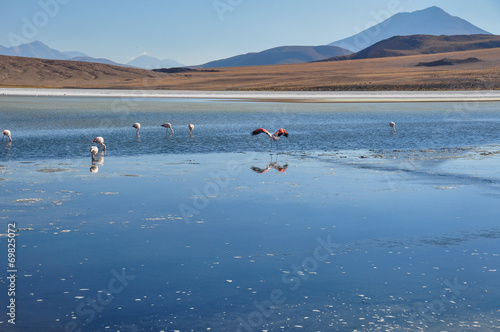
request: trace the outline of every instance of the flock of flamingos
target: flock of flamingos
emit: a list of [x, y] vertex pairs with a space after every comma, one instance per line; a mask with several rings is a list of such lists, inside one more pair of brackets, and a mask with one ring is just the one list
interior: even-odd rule
[[[272, 134], [264, 128], [259, 128], [251, 132], [251, 135], [257, 135], [263, 133], [267, 134], [271, 142], [271, 149], [273, 141], [277, 143], [281, 136], [288, 137], [288, 133], [285, 129], [281, 128], [279, 130]], [[91, 142], [101, 145], [103, 148], [103, 150], [106, 150], [106, 146], [104, 143], [104, 137], [97, 137]], [[95, 157], [99, 150], [97, 146], [91, 146], [90, 151], [92, 157], [92, 161], [95, 161]], [[8, 138], [9, 142], [12, 142], [11, 130], [3, 130], [3, 138], [6, 137]], [[167, 122], [161, 125], [163, 127], [170, 131], [173, 136], [174, 132], [172, 125]], [[139, 136], [139, 132], [141, 127], [141, 123], [135, 123], [131, 126], [136, 129], [136, 135]], [[193, 135], [192, 133], [195, 125], [189, 124], [188, 127], [191, 138]], [[390, 122], [389, 124], [393, 129], [395, 134], [396, 130], [396, 127], [394, 122]]]
[[[279, 140], [280, 136], [288, 137], [288, 133], [285, 129], [281, 128], [276, 132], [272, 134], [264, 128], [258, 128], [251, 133], [251, 135], [257, 135], [261, 133], [264, 133], [268, 135], [271, 141], [271, 148], [272, 146], [272, 142]], [[101, 145], [103, 148], [103, 150], [106, 150], [106, 146], [104, 143], [104, 137], [97, 137], [91, 142]], [[92, 157], [92, 161], [95, 161], [95, 156], [99, 151], [97, 146], [91, 146], [90, 151]], [[160, 125], [168, 130], [166, 131], [170, 130], [171, 134], [174, 135], [174, 131], [171, 123], [166, 122], [165, 124]], [[135, 123], [131, 126], [136, 129], [136, 135], [139, 136], [139, 132], [141, 127], [141, 123]], [[193, 137], [192, 133], [194, 128], [194, 124], [188, 124], [188, 128], [190, 132], [190, 136]]]

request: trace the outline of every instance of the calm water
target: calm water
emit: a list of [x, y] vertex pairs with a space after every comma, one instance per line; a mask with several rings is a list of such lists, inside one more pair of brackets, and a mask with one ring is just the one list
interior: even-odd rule
[[[4, 313], [0, 324], [1, 331], [281, 331], [389, 330], [468, 331], [493, 330], [500, 326], [499, 295], [500, 244], [499, 209], [500, 103], [334, 104], [292, 104], [202, 100], [26, 97], [0, 97], [0, 117], [3, 128], [13, 131], [13, 143], [0, 143], [2, 233], [7, 233], [7, 223], [17, 223], [17, 259], [16, 326], [9, 324]], [[279, 140], [279, 150], [270, 151], [267, 137], [249, 135], [258, 126], [274, 131], [284, 126], [291, 136]], [[94, 136], [103, 136], [109, 149], [98, 154], [96, 165], [92, 166], [88, 150]], [[8, 303], [6, 269], [1, 274], [0, 302]], [[159, 125], [168, 121], [175, 127], [173, 138]], [[0, 236], [0, 246], [7, 256], [7, 238]], [[135, 135], [134, 122], [142, 123], [140, 139]], [[188, 123], [195, 124], [194, 138], [189, 138]], [[393, 134], [388, 121], [397, 122], [397, 134]]]

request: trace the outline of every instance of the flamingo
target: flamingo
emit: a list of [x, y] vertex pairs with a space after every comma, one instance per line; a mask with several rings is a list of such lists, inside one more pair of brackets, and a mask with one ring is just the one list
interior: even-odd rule
[[99, 144], [103, 146], [103, 150], [106, 150], [106, 145], [104, 143], [104, 139], [101, 137], [97, 137], [91, 142], [94, 143]]
[[167, 132], [169, 128], [172, 134], [173, 137], [174, 133], [174, 132], [171, 124], [167, 122], [161, 125], [161, 126], [167, 129]]
[[280, 136], [285, 135], [283, 136], [288, 137], [288, 134], [286, 130], [282, 128], [281, 128], [276, 132], [273, 134], [270, 133], [270, 132], [263, 128], [259, 128], [250, 133], [252, 134], [250, 135], [257, 135], [261, 133], [266, 133], [269, 137], [271, 141], [271, 149], [272, 147], [272, 142], [275, 141], [276, 143], [277, 148], [278, 148], [278, 144], [277, 142], [280, 138]]
[[190, 136], [193, 137], [192, 130], [193, 132], [194, 126], [193, 124], [189, 124], [188, 127], [190, 131]]
[[392, 127], [394, 129], [393, 133], [396, 133], [396, 124], [394, 122], [390, 122], [389, 124], [391, 128]]
[[141, 126], [140, 123], [135, 123], [131, 126], [137, 129], [136, 135], [139, 136], [139, 131]]
[[[3, 132], [2, 132], [4, 136], [8, 137], [10, 143], [11, 142], [12, 142], [11, 134], [10, 130], [3, 130]], [[2, 138], [3, 140], [3, 137]]]
[[92, 156], [92, 162], [96, 161], [95, 160], [95, 156], [98, 152], [98, 147], [96, 146], [92, 146], [91, 145], [90, 152]]

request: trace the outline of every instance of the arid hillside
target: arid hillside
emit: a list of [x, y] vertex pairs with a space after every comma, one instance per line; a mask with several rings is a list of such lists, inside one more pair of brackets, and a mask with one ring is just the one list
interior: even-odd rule
[[[337, 61], [284, 65], [219, 68], [213, 71], [205, 71], [195, 70], [187, 72], [166, 73], [94, 63], [0, 56], [0, 87], [66, 88], [146, 89], [187, 90], [268, 90], [272, 91], [295, 90], [313, 91], [352, 90], [445, 90], [500, 89], [500, 48], [434, 54]], [[445, 61], [446, 65], [424, 66], [418, 64], [438, 61], [446, 58], [456, 60], [476, 58], [480, 61], [450, 61]]]

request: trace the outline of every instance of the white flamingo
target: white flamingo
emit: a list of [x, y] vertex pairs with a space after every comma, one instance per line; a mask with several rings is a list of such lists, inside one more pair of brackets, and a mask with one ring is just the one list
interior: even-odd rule
[[392, 127], [394, 131], [392, 132], [395, 133], [396, 133], [396, 126], [395, 122], [391, 122], [389, 123], [390, 127]]
[[194, 125], [193, 124], [189, 124], [188, 127], [190, 131], [190, 136], [193, 137], [192, 131], [193, 133]]
[[12, 142], [11, 134], [10, 130], [3, 130], [3, 132], [2, 132], [4, 136], [1, 138], [4, 139], [2, 138], [6, 136], [7, 138], [8, 136], [9, 142]]
[[174, 131], [171, 124], [167, 122], [161, 125], [161, 126], [167, 129], [167, 132], [169, 128], [173, 137], [174, 134]]
[[105, 146], [103, 137], [97, 137], [91, 142], [94, 143], [99, 144], [103, 146], [103, 150], [106, 150], [106, 144]]
[[92, 156], [92, 162], [96, 161], [95, 160], [95, 156], [98, 152], [98, 147], [96, 146], [92, 146], [91, 145], [90, 152]]
[[250, 133], [252, 134], [250, 135], [257, 135], [261, 133], [266, 133], [269, 137], [271, 141], [271, 149], [272, 147], [272, 143], [273, 141], [276, 142], [276, 146], [278, 149], [278, 145], [277, 141], [281, 138], [279, 137], [282, 136], [288, 137], [288, 134], [286, 130], [282, 128], [281, 128], [276, 132], [273, 134], [270, 133], [270, 132], [263, 128], [259, 128]]
[[131, 126], [137, 129], [136, 134], [138, 137], [139, 135], [139, 131], [141, 127], [141, 124], [139, 123], [135, 123]]

